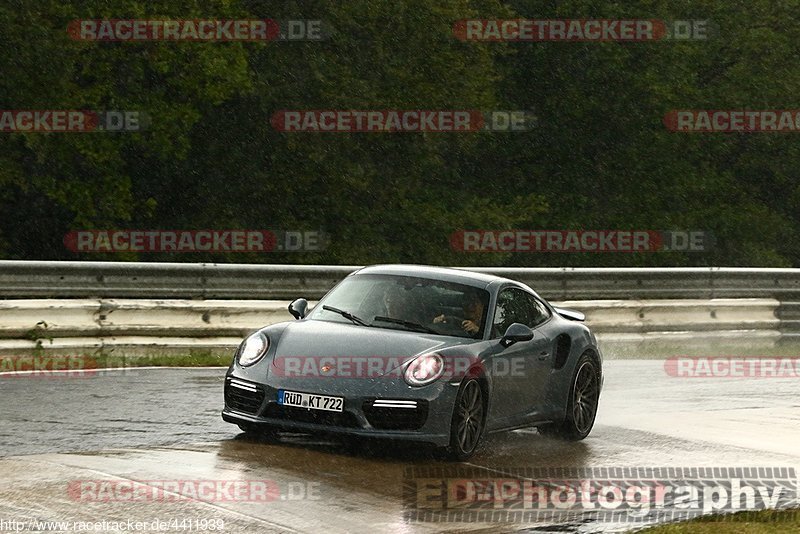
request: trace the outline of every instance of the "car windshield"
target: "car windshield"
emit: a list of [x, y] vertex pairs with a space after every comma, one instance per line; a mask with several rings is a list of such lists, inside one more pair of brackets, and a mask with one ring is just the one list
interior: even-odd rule
[[394, 329], [477, 339], [482, 338], [486, 319], [489, 295], [486, 290], [462, 284], [418, 277], [391, 275], [364, 274], [348, 277], [328, 294], [309, 315], [310, 319], [347, 323], [358, 323], [340, 313], [345, 312], [364, 322], [370, 327]]

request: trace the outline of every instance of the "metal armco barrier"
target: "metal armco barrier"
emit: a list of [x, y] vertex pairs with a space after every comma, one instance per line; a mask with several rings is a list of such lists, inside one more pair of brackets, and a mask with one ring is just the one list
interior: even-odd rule
[[[279, 265], [186, 263], [0, 261], [0, 298], [152, 298], [217, 299], [252, 299], [257, 300], [290, 299], [300, 296], [317, 300], [337, 282], [359, 267], [352, 266]], [[552, 300], [631, 299], [775, 298], [783, 302], [800, 302], [800, 269], [699, 268], [465, 268], [473, 271], [500, 275], [527, 283], [546, 298]]]
[[[0, 261], [0, 353], [14, 353], [36, 346], [66, 351], [81, 349], [145, 351], [208, 349], [230, 351], [245, 333], [263, 325], [291, 319], [285, 310], [289, 300], [299, 296], [315, 300], [358, 267], [279, 265]], [[602, 338], [649, 344], [657, 339], [758, 338], [771, 340], [800, 335], [800, 269], [685, 268], [473, 268], [477, 272], [491, 273], [526, 282], [549, 300], [584, 311], [589, 323]]]
[[[0, 299], [0, 354], [15, 354], [39, 347], [44, 350], [72, 353], [77, 349], [128, 353], [132, 350], [145, 353], [174, 352], [182, 353], [196, 349], [220, 350], [229, 354], [246, 334], [266, 325], [293, 320], [288, 312], [288, 301], [261, 300], [111, 299]], [[585, 313], [587, 322], [602, 341], [648, 344], [657, 341], [708, 340], [709, 336], [721, 339], [775, 340], [780, 337], [775, 311], [780, 303], [774, 299], [683, 299], [679, 300], [604, 300], [552, 301], [555, 305], [577, 309]]]
[[[218, 300], [67, 299], [16, 299], [0, 301], [0, 339], [88, 337], [154, 336], [159, 337], [177, 336], [186, 337], [241, 336], [265, 325], [294, 320], [288, 312], [288, 301]], [[775, 330], [779, 321], [774, 315], [779, 302], [773, 299], [712, 299], [708, 300], [636, 300], [552, 301], [555, 305], [576, 309], [586, 314], [586, 320], [596, 333], [696, 332], [710, 331]]]
[[248, 299], [263, 300], [292, 298], [298, 294], [317, 299], [357, 267], [346, 267], [275, 265], [160, 263], [128, 262], [56, 262], [34, 261], [0, 261], [0, 298], [135, 298]]

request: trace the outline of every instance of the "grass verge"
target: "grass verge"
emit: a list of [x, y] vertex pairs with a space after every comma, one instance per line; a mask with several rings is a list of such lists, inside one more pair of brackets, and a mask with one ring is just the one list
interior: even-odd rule
[[688, 521], [652, 527], [637, 531], [637, 534], [681, 534], [686, 533], [701, 534], [724, 533], [728, 534], [795, 533], [800, 532], [800, 508], [790, 510], [779, 510], [747, 511], [734, 514], [714, 515], [700, 517]]

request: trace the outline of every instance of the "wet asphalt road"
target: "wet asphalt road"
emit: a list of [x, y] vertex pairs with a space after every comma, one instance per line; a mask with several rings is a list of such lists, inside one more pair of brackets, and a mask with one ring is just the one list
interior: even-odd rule
[[[209, 531], [210, 521], [224, 521], [223, 532], [432, 532], [448, 530], [471, 531], [548, 531], [548, 524], [405, 522], [402, 487], [404, 468], [455, 466], [438, 458], [433, 451], [413, 445], [342, 441], [287, 433], [276, 439], [252, 439], [220, 419], [224, 369], [136, 370], [84, 378], [0, 377], [0, 533], [11, 530], [4, 520], [110, 521], [115, 520], [178, 521], [162, 531], [187, 532], [190, 520], [198, 521], [192, 531]], [[503, 477], [519, 467], [562, 467], [777, 466], [800, 467], [800, 378], [683, 379], [667, 376], [662, 360], [607, 360], [605, 386], [595, 427], [589, 438], [580, 443], [563, 443], [540, 436], [533, 429], [492, 436], [468, 464], [489, 476]], [[98, 501], [76, 498], [69, 490], [75, 483], [86, 481], [269, 481], [272, 498], [269, 502], [238, 499], [184, 500], [155, 499]], [[558, 529], [584, 532], [617, 530], [638, 526], [605, 521], [588, 514]]]

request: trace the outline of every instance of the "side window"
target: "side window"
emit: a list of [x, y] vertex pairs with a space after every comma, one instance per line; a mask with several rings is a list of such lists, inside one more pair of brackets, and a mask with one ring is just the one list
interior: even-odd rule
[[546, 321], [550, 318], [551, 314], [547, 307], [546, 307], [544, 303], [532, 296], [528, 295], [532, 302], [533, 312], [533, 323], [528, 325], [532, 328], [534, 328], [539, 325]]
[[533, 328], [544, 322], [550, 317], [550, 313], [544, 304], [531, 295], [519, 289], [513, 288], [508, 288], [501, 291], [498, 297], [492, 328], [492, 339], [500, 338], [509, 326], [514, 323], [521, 323]]
[[501, 291], [498, 296], [492, 328], [492, 337], [493, 339], [502, 337], [508, 327], [514, 323], [521, 323], [526, 324], [528, 317], [528, 304], [522, 291], [512, 288], [508, 288]]

